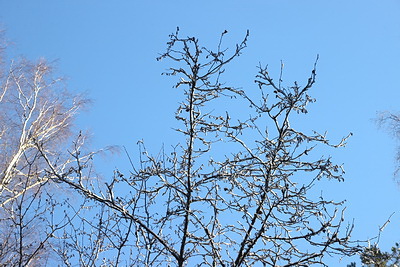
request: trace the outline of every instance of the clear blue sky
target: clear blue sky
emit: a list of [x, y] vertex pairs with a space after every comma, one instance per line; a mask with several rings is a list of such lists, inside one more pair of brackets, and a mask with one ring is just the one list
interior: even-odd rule
[[[393, 179], [394, 161], [397, 143], [373, 122], [377, 111], [400, 111], [400, 0], [350, 0], [324, 1], [318, 0], [232, 1], [118, 1], [80, 0], [56, 1], [0, 0], [0, 22], [6, 30], [7, 37], [14, 42], [13, 52], [34, 59], [44, 57], [50, 60], [58, 59], [58, 72], [67, 78], [69, 89], [87, 93], [94, 101], [91, 110], [80, 117], [78, 126], [93, 132], [93, 146], [100, 147], [113, 144], [126, 146], [134, 157], [137, 151], [135, 142], [143, 138], [151, 151], [157, 152], [163, 142], [167, 146], [176, 142], [176, 136], [171, 129], [174, 109], [179, 98], [178, 92], [171, 88], [176, 80], [159, 75], [168, 66], [168, 62], [156, 62], [157, 55], [164, 51], [169, 34], [179, 26], [183, 35], [196, 35], [204, 45], [216, 46], [220, 32], [229, 30], [226, 40], [227, 45], [240, 41], [249, 28], [250, 38], [243, 56], [233, 63], [224, 79], [230, 84], [251, 90], [258, 61], [269, 65], [271, 70], [278, 71], [282, 59], [285, 64], [285, 80], [304, 82], [309, 74], [317, 54], [321, 55], [317, 70], [317, 83], [311, 94], [318, 99], [310, 108], [310, 113], [305, 120], [296, 122], [301, 128], [327, 132], [333, 141], [350, 132], [354, 133], [347, 147], [337, 152], [326, 151], [335, 157], [336, 162], [345, 163], [346, 181], [340, 184], [328, 183], [323, 193], [338, 200], [347, 199], [347, 219], [355, 219], [354, 239], [365, 239], [377, 235], [379, 226], [385, 222], [392, 212], [396, 212], [381, 238], [380, 246], [387, 249], [396, 241], [400, 241], [400, 188]], [[126, 158], [118, 157], [107, 161], [111, 167], [107, 173], [112, 174], [112, 167], [127, 168]]]

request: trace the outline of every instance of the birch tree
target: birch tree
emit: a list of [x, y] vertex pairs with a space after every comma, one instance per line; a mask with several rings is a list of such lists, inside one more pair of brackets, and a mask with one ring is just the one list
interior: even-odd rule
[[[8, 65], [6, 58], [6, 50], [4, 46], [1, 53], [0, 96], [0, 231], [0, 264], [7, 266], [34, 266], [45, 265], [50, 255], [48, 243], [56, 231], [61, 229], [67, 224], [63, 215], [55, 219], [54, 212], [63, 202], [56, 199], [55, 195], [66, 193], [60, 186], [50, 181], [44, 168], [49, 164], [44, 160], [43, 155], [53, 164], [65, 167], [74, 160], [67, 152], [67, 144], [73, 136], [72, 124], [77, 111], [85, 104], [86, 100], [74, 96], [66, 91], [62, 79], [54, 77], [51, 65], [44, 60], [33, 63], [25, 59], [12, 60]], [[85, 138], [79, 137], [81, 141]]]

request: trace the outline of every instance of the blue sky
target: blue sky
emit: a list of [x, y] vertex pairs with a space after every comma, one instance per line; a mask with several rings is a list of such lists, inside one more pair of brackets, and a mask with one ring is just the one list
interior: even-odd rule
[[[400, 111], [400, 15], [400, 0], [351, 0], [325, 1], [317, 0], [291, 1], [287, 0], [265, 1], [110, 1], [0, 0], [0, 23], [6, 30], [7, 37], [16, 44], [12, 47], [13, 54], [23, 54], [32, 59], [43, 57], [56, 61], [58, 73], [66, 77], [69, 88], [77, 92], [86, 92], [94, 101], [89, 111], [79, 116], [78, 127], [91, 130], [93, 137], [93, 146], [98, 148], [110, 145], [125, 145], [133, 157], [137, 151], [136, 142], [143, 138], [151, 151], [156, 152], [163, 143], [167, 146], [176, 143], [177, 137], [171, 128], [174, 124], [173, 113], [180, 96], [178, 90], [170, 88], [176, 83], [174, 79], [159, 75], [169, 66], [169, 62], [158, 62], [154, 59], [164, 51], [168, 37], [179, 26], [183, 35], [197, 36], [205, 46], [216, 46], [221, 32], [229, 30], [224, 43], [228, 46], [240, 41], [248, 28], [250, 32], [248, 48], [228, 69], [225, 79], [231, 85], [252, 89], [258, 63], [269, 64], [271, 71], [278, 73], [281, 59], [285, 64], [284, 80], [288, 83], [297, 80], [304, 85], [318, 53], [320, 58], [317, 68], [317, 83], [311, 93], [318, 101], [310, 107], [310, 114], [296, 124], [303, 129], [322, 131], [327, 130], [330, 138], [337, 141], [349, 132], [355, 133], [344, 150], [325, 152], [333, 155], [337, 162], [345, 164], [346, 181], [340, 184], [328, 183], [323, 193], [338, 200], [347, 199], [347, 219], [355, 219], [354, 239], [365, 239], [376, 235], [379, 227], [395, 211], [391, 222], [382, 234], [380, 246], [387, 249], [400, 238], [400, 188], [393, 179], [397, 142], [373, 122], [378, 111]], [[105, 175], [112, 174], [112, 167], [128, 168], [127, 160], [121, 156], [106, 160]]]

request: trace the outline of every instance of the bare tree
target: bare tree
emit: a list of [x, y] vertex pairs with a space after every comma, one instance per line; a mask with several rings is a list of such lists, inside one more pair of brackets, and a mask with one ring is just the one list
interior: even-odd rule
[[32, 63], [24, 59], [12, 61], [7, 70], [3, 52], [0, 58], [2, 65], [0, 76], [0, 233], [0, 264], [8, 266], [42, 266], [50, 259], [48, 243], [55, 233], [68, 224], [65, 216], [54, 217], [55, 210], [64, 204], [62, 198], [57, 198], [55, 192], [67, 193], [62, 187], [49, 181], [44, 169], [47, 164], [42, 155], [46, 154], [46, 159], [59, 166], [64, 166], [74, 160], [67, 152], [67, 144], [72, 136], [72, 123], [77, 110], [85, 104], [86, 100], [73, 96], [66, 91], [60, 78], [54, 78], [50, 64], [42, 60], [37, 63]]
[[146, 149], [143, 142], [139, 142], [140, 154], [137, 165], [132, 161], [132, 174], [124, 174], [116, 171], [114, 177], [104, 183], [91, 179], [82, 179], [87, 162], [81, 163], [79, 147], [71, 153], [75, 160], [75, 167], [61, 168], [52, 162], [50, 155], [40, 143], [35, 143], [46, 163], [47, 179], [63, 183], [78, 191], [93, 205], [97, 203], [110, 214], [111, 225], [91, 226], [104, 236], [109, 248], [102, 256], [109, 260], [108, 265], [161, 266], [251, 266], [257, 264], [267, 266], [306, 266], [324, 263], [325, 256], [336, 255], [345, 256], [354, 254], [360, 249], [349, 240], [354, 225], [344, 225], [344, 209], [342, 201], [327, 200], [321, 195], [318, 181], [322, 179], [343, 181], [343, 167], [334, 163], [330, 157], [318, 155], [317, 145], [332, 148], [344, 147], [347, 137], [332, 145], [325, 135], [313, 131], [309, 134], [292, 128], [290, 121], [298, 120], [307, 113], [307, 105], [315, 101], [308, 93], [315, 83], [316, 71], [314, 66], [310, 76], [303, 86], [296, 82], [289, 86], [284, 86], [282, 78], [283, 66], [276, 82], [271, 78], [266, 67], [260, 65], [255, 82], [259, 91], [242, 90], [226, 85], [222, 81], [225, 68], [231, 61], [240, 55], [247, 44], [247, 36], [232, 50], [222, 49], [223, 32], [215, 51], [200, 45], [199, 40], [193, 37], [181, 38], [177, 32], [170, 36], [166, 52], [157, 59], [170, 59], [174, 65], [164, 74], [179, 77], [175, 87], [183, 93], [184, 97], [174, 116], [182, 126], [175, 130], [182, 135], [182, 142], [173, 146], [169, 152], [164, 149], [156, 156], [152, 156]]
[[[60, 79], [50, 78], [51, 68], [44, 60], [35, 65], [23, 60], [12, 64], [9, 72], [3, 80], [0, 102], [2, 106], [1, 123], [1, 168], [0, 187], [1, 205], [5, 205], [9, 201], [18, 196], [25, 190], [36, 186], [43, 182], [40, 178], [47, 179], [43, 174], [43, 163], [34, 144], [41, 144], [42, 150], [54, 160], [59, 159], [62, 149], [60, 149], [71, 134], [71, 122], [77, 110], [85, 103], [81, 100], [70, 96], [59, 87]], [[29, 183], [25, 183], [28, 177]]]
[[[376, 119], [377, 124], [387, 130], [394, 138], [398, 140], [400, 137], [400, 114], [395, 112], [390, 112], [386, 111], [384, 112], [379, 112]], [[394, 175], [396, 176], [399, 174], [400, 168], [400, 146], [397, 150], [396, 160], [398, 164], [395, 171]]]

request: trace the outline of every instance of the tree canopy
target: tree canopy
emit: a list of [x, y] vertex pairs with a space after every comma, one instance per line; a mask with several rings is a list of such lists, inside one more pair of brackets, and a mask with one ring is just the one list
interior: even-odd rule
[[320, 154], [319, 146], [333, 149], [344, 147], [350, 134], [333, 144], [325, 134], [310, 130], [306, 132], [293, 128], [289, 122], [307, 117], [308, 106], [316, 100], [310, 95], [316, 81], [316, 61], [308, 78], [302, 83], [295, 82], [288, 85], [282, 80], [283, 64], [278, 78], [271, 77], [267, 66], [259, 65], [254, 88], [239, 89], [225, 81], [224, 72], [231, 62], [242, 54], [247, 45], [248, 32], [237, 45], [226, 48], [224, 41], [227, 32], [222, 32], [215, 48], [207, 48], [196, 37], [181, 37], [178, 30], [169, 36], [166, 50], [157, 60], [168, 60], [172, 67], [163, 74], [176, 78], [175, 88], [183, 95], [173, 116], [181, 124], [176, 130], [181, 136], [180, 142], [162, 150], [156, 156], [147, 151], [144, 142], [138, 142], [140, 153], [135, 157], [128, 156], [132, 164], [131, 173], [123, 173], [116, 168], [113, 177], [99, 178], [95, 171], [97, 152], [84, 147], [85, 135], [81, 132], [74, 133], [71, 126], [76, 113], [87, 101], [72, 95], [58, 87], [60, 80], [52, 77], [50, 65], [42, 61], [36, 64], [24, 60], [11, 64], [10, 71], [3, 71], [0, 103], [1, 185], [1, 227], [8, 230], [1, 236], [0, 263], [7, 265], [22, 266], [55, 262], [62, 265], [115, 266], [119, 265], [142, 266], [268, 266], [308, 266], [314, 264], [325, 265], [325, 257], [354, 255], [362, 248], [351, 240], [352, 224], [347, 224], [344, 218], [345, 205], [342, 200], [325, 199], [318, 189], [323, 178], [337, 183], [344, 180], [343, 166], [335, 163], [334, 159]]

